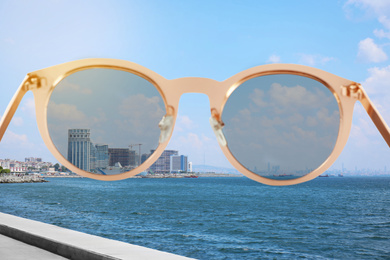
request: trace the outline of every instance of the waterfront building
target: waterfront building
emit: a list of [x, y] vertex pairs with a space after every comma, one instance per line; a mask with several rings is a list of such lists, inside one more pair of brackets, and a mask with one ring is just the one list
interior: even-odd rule
[[187, 165], [188, 157], [183, 155], [171, 155], [170, 158], [170, 172], [187, 172]]
[[90, 163], [91, 161], [91, 146], [90, 133], [90, 129], [68, 129], [68, 161], [77, 167], [81, 169], [86, 171], [90, 171], [91, 167]]
[[119, 162], [123, 167], [128, 166], [130, 166], [130, 150], [127, 148], [108, 148], [109, 160], [109, 166], [115, 166], [115, 164]]
[[141, 164], [145, 162], [150, 156], [152, 154], [142, 154], [141, 159]]
[[129, 150], [129, 165], [134, 167], [134, 169], [137, 165], [138, 166], [139, 159], [139, 155], [133, 150]]
[[4, 169], [9, 169], [11, 173], [21, 173], [28, 172], [33, 170], [37, 170], [46, 169], [52, 166], [52, 163], [48, 162], [42, 162], [42, 160], [41, 159], [38, 163], [36, 160], [32, 161], [28, 160], [24, 162], [11, 159], [0, 159], [0, 166]]
[[188, 172], [193, 172], [192, 162], [188, 162]]
[[26, 159], [25, 157], [25, 162], [42, 162], [42, 158], [28, 157]]
[[21, 162], [15, 161], [11, 161], [9, 164], [8, 170], [9, 168], [10, 170], [10, 172], [17, 173], [26, 172], [27, 170], [27, 169], [26, 165]]
[[[171, 168], [171, 158], [169, 158], [173, 155], [178, 155], [178, 151], [174, 150], [164, 150], [164, 151], [154, 164], [148, 170], [154, 173], [169, 173]], [[153, 154], [155, 150], [151, 150], [151, 154]]]
[[109, 158], [108, 145], [102, 144], [96, 144], [95, 147], [96, 154], [95, 156], [96, 160], [95, 167], [98, 168], [104, 169], [108, 167], [109, 165]]
[[105, 144], [95, 144], [91, 141], [90, 134], [90, 129], [68, 129], [68, 161], [84, 171], [96, 172], [97, 169], [104, 169], [110, 166], [115, 166], [115, 164], [119, 162], [123, 167], [136, 166], [137, 156], [135, 151], [131, 151], [127, 148], [110, 148]]
[[96, 152], [97, 154], [96, 148], [92, 142], [90, 144], [90, 171], [94, 172], [94, 168], [95, 170], [97, 166], [96, 165]]

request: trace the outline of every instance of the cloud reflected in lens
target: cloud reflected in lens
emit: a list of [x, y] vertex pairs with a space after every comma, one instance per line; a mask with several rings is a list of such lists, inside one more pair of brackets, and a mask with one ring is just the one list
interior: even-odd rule
[[[99, 165], [107, 165], [100, 160], [108, 160], [107, 166], [116, 167], [115, 163], [120, 162], [121, 168], [117, 171], [127, 171], [142, 163], [140, 157], [147, 158], [152, 150], [157, 149], [160, 132], [158, 123], [165, 114], [165, 106], [161, 95], [153, 84], [140, 76], [128, 72], [110, 69], [89, 69], [74, 73], [65, 78], [57, 85], [52, 94], [48, 106], [47, 117], [49, 132], [53, 142], [61, 154], [66, 158], [75, 158], [75, 152], [81, 158], [80, 152], [86, 159], [80, 159], [83, 163], [70, 161], [80, 168], [98, 174], [107, 174], [106, 169], [97, 169]], [[129, 146], [134, 144], [141, 145], [130, 149]], [[71, 129], [79, 129], [80, 131], [68, 131]], [[94, 162], [100, 158], [99, 164]], [[90, 160], [89, 164], [83, 161]]]
[[272, 178], [297, 178], [307, 174], [320, 166], [327, 158], [333, 150], [338, 134], [340, 120], [338, 104], [332, 92], [320, 82], [302, 76], [285, 74], [255, 77], [241, 84], [230, 96], [223, 110], [222, 119], [225, 123], [224, 132], [228, 142], [228, 148], [240, 163], [249, 170], [265, 177]]

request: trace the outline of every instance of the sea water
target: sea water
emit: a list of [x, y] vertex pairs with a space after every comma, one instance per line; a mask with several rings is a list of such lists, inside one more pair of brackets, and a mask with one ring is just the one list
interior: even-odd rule
[[121, 181], [105, 182], [82, 178], [50, 178], [48, 183], [16, 184], [0, 184], [0, 211], [22, 217], [40, 221], [91, 234], [199, 259], [376, 259], [390, 259], [390, 177], [372, 177], [368, 178], [348, 177], [319, 178], [299, 185], [280, 187], [265, 186], [247, 178], [157, 179], [129, 179]]

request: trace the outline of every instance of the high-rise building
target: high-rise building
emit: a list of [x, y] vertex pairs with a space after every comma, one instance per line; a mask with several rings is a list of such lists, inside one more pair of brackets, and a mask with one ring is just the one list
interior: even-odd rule
[[109, 165], [109, 158], [108, 145], [102, 144], [101, 145], [97, 144], [96, 146], [95, 144], [96, 152], [96, 168], [106, 169]]
[[[164, 151], [162, 154], [157, 160], [149, 169], [151, 172], [156, 173], [169, 173], [171, 166], [170, 168], [171, 161], [170, 157], [173, 155], [178, 155], [178, 151], [174, 150], [164, 150]], [[151, 150], [151, 154], [153, 154], [155, 150]]]
[[96, 148], [92, 142], [90, 142], [90, 171], [93, 172], [96, 168], [96, 152], [97, 154]]
[[170, 158], [170, 172], [187, 172], [187, 160], [188, 162], [187, 156], [181, 155], [171, 155]]
[[115, 164], [119, 162], [120, 163], [122, 167], [129, 166], [130, 166], [130, 150], [127, 148], [108, 148], [109, 160], [109, 166], [115, 166]]
[[145, 162], [150, 156], [152, 154], [142, 154], [141, 159], [141, 164]]
[[86, 171], [90, 171], [91, 152], [90, 129], [68, 129], [68, 161], [77, 167], [81, 169]]
[[136, 151], [132, 150], [129, 150], [129, 165], [134, 167], [137, 166], [138, 166], [139, 158], [138, 153], [137, 155]]
[[191, 166], [193, 166], [192, 162], [188, 162], [188, 172], [193, 172], [193, 167]]

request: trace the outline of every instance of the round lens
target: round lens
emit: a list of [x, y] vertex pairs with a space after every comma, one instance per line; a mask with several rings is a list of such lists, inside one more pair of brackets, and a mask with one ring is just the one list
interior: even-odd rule
[[163, 99], [157, 88], [148, 80], [133, 73], [126, 71], [102, 68], [95, 68], [78, 71], [68, 76], [59, 82], [51, 95], [47, 110], [47, 120], [50, 136], [58, 151], [71, 163], [81, 169], [92, 173], [108, 175], [118, 174], [132, 170], [144, 162], [158, 146], [160, 131], [158, 124], [161, 119], [166, 113]]
[[304, 76], [289, 74], [275, 74], [255, 77], [244, 82], [231, 93], [223, 109], [222, 119], [225, 124], [223, 131], [227, 140], [229, 149], [233, 156], [248, 170], [258, 175], [271, 179], [294, 179], [304, 176], [316, 169], [329, 157], [335, 145], [339, 130], [340, 116], [338, 103], [334, 95], [325, 85], [318, 81]]

